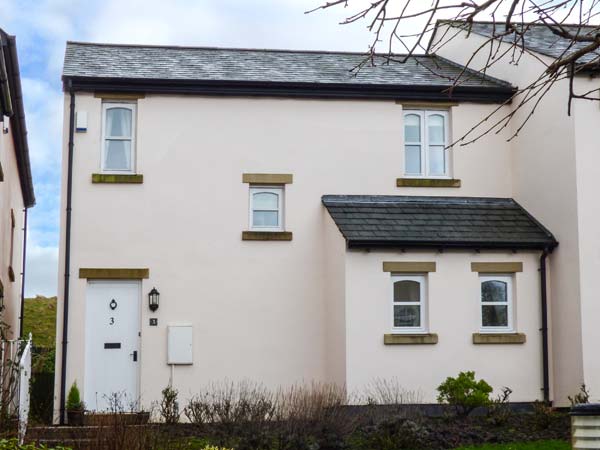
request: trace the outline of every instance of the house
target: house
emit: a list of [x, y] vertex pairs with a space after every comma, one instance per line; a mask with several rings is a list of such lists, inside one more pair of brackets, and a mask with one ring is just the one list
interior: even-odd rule
[[[554, 233], [561, 244], [553, 254], [548, 285], [551, 311], [550, 332], [551, 379], [554, 399], [558, 405], [568, 406], [567, 397], [574, 395], [579, 385], [585, 383], [595, 401], [600, 400], [600, 359], [597, 352], [597, 344], [600, 340], [600, 329], [597, 324], [600, 309], [594, 287], [595, 278], [600, 271], [599, 247], [600, 207], [596, 199], [596, 181], [600, 175], [600, 155], [597, 150], [596, 125], [600, 119], [600, 111], [597, 101], [573, 99], [568, 115], [569, 79], [563, 79], [554, 83], [525, 127], [511, 143], [513, 158], [513, 182], [514, 198]], [[501, 42], [489, 39], [493, 35], [491, 23], [474, 23], [469, 34], [463, 23], [440, 22], [431, 42], [431, 50], [465, 65], [477, 48], [481, 49], [470, 66], [476, 70], [483, 65], [492, 44], [498, 61], [486, 72], [521, 87], [529, 86], [557, 58], [582, 48], [580, 43], [569, 49], [570, 41], [556, 36], [547, 27], [529, 24], [521, 42], [525, 51], [511, 62], [511, 56], [502, 53], [510, 46], [510, 38]], [[573, 83], [574, 94], [590, 93], [598, 97], [600, 67], [597, 63], [597, 54], [589, 54], [577, 61]], [[435, 48], [450, 25], [457, 36], [441, 48]], [[525, 108], [518, 112], [512, 127], [513, 131], [524, 119], [529, 110]], [[579, 33], [584, 35], [597, 27], [582, 27]]]
[[355, 393], [377, 378], [395, 378], [424, 402], [435, 402], [435, 389], [446, 377], [471, 369], [496, 387], [511, 386], [515, 402], [552, 398], [547, 307], [553, 294], [547, 290], [557, 239], [521, 202], [516, 154], [507, 133], [489, 134], [465, 149], [446, 149], [452, 138], [466, 133], [477, 120], [498, 108], [508, 113], [515, 86], [500, 79], [465, 71], [461, 85], [448, 94], [449, 81], [435, 74], [460, 75], [464, 68], [447, 57], [428, 55], [411, 57], [403, 64], [365, 66], [357, 75], [348, 71], [364, 58], [358, 53], [116, 45], [68, 42], [63, 75], [65, 102], [61, 243], [55, 403], [57, 420], [63, 420], [65, 392], [76, 380], [89, 410], [107, 409], [107, 396], [115, 392], [143, 406], [159, 399], [161, 390], [170, 383], [179, 390], [181, 403], [211, 381], [249, 379], [274, 387], [314, 381], [337, 383]]
[[24, 110], [15, 37], [9, 35], [0, 28], [0, 312], [0, 319], [6, 326], [2, 327], [2, 339], [18, 339], [22, 331], [21, 327], [25, 253], [24, 246], [27, 215], [27, 209], [33, 206], [35, 202], [30, 163]]

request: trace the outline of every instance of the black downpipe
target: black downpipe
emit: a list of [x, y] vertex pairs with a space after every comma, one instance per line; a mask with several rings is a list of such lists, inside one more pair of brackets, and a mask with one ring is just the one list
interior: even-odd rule
[[60, 424], [65, 425], [65, 405], [66, 383], [67, 350], [68, 336], [68, 324], [70, 273], [71, 216], [72, 202], [72, 181], [74, 142], [75, 99], [75, 95], [70, 81], [69, 84], [70, 100], [69, 123], [68, 158], [67, 179], [66, 219], [65, 238], [65, 264], [64, 283], [63, 306], [63, 318], [62, 341], [61, 364], [60, 406]]
[[23, 254], [22, 259], [21, 294], [20, 314], [19, 321], [19, 338], [22, 339], [23, 337], [24, 305], [25, 297], [25, 285], [26, 263], [27, 239], [27, 226], [28, 210], [26, 207], [24, 210], [23, 243]]
[[547, 279], [546, 260], [549, 252], [546, 248], [542, 253], [540, 259], [540, 272], [541, 294], [541, 302], [542, 324], [541, 330], [542, 334], [542, 347], [543, 369], [543, 394], [544, 402], [548, 404], [550, 403], [549, 370], [549, 360], [548, 337], [548, 318], [547, 295]]

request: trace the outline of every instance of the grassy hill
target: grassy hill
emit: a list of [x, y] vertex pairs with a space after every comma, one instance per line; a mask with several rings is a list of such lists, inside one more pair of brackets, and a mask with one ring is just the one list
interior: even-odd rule
[[38, 297], [25, 299], [24, 312], [24, 336], [31, 332], [33, 336], [33, 344], [37, 347], [43, 347], [54, 348], [55, 344], [56, 308], [57, 297], [51, 297], [49, 298], [41, 296], [36, 296]]

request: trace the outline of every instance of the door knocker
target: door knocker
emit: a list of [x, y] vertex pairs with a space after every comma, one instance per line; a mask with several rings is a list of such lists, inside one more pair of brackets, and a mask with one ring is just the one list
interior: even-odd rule
[[115, 310], [117, 307], [117, 301], [116, 303], [115, 299], [112, 299], [109, 305], [111, 310]]

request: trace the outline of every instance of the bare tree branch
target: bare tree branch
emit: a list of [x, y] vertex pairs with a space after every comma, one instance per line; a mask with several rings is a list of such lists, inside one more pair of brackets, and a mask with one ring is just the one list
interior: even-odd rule
[[[521, 122], [511, 127], [514, 131], [508, 140], [516, 138], [529, 121], [551, 88], [563, 80], [568, 80], [567, 110], [570, 115], [572, 99], [600, 100], [600, 88], [581, 93], [575, 92], [574, 76], [583, 71], [593, 69], [600, 70], [600, 25], [591, 23], [600, 17], [600, 0], [368, 0], [335, 0], [322, 3], [306, 13], [341, 7], [348, 8], [349, 12], [340, 24], [346, 25], [364, 21], [372, 36], [364, 60], [351, 69], [357, 73], [366, 66], [383, 62], [387, 64], [402, 64], [415, 55], [426, 52], [436, 54], [464, 32], [469, 37], [476, 22], [484, 20], [492, 31], [482, 35], [483, 43], [476, 48], [453, 79], [435, 67], [416, 61], [432, 73], [450, 82], [448, 93], [477, 76], [486, 76], [498, 64], [519, 64], [524, 55], [534, 58], [543, 68], [539, 76], [528, 86], [520, 87], [512, 100], [513, 105], [509, 112], [501, 105], [489, 116], [485, 117], [468, 132], [451, 145], [466, 145], [488, 134], [501, 132], [517, 119]], [[533, 50], [528, 33], [540, 30], [537, 26], [549, 31], [544, 36], [544, 42], [552, 51]], [[398, 46], [405, 53], [399, 54], [393, 52]], [[385, 51], [377, 52], [383, 44]]]

